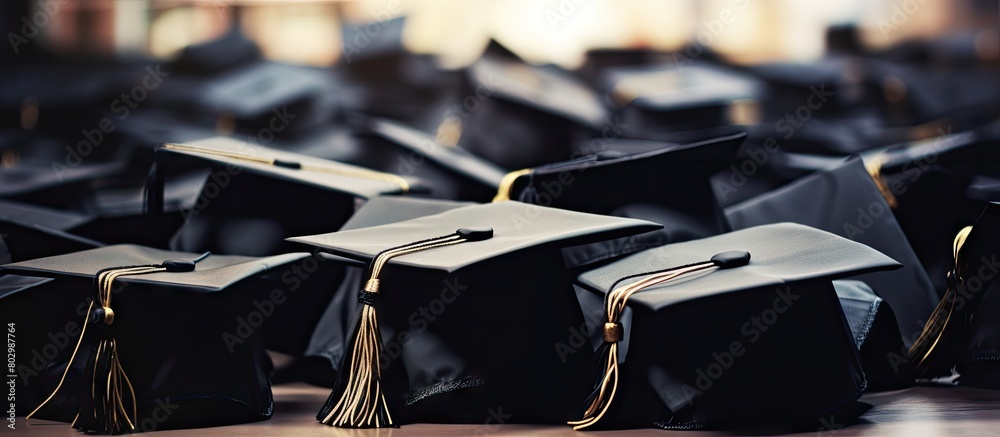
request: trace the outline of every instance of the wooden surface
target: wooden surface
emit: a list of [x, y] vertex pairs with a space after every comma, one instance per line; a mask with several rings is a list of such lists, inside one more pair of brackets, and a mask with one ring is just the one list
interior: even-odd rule
[[[906, 390], [865, 395], [861, 400], [874, 406], [862, 416], [861, 423], [837, 429], [838, 423], [829, 430], [804, 432], [788, 435], [839, 436], [930, 436], [1000, 435], [1000, 391], [996, 391], [959, 387], [916, 387]], [[653, 435], [670, 436], [693, 435], [704, 437], [728, 434], [710, 432], [676, 432], [651, 429], [613, 432], [575, 432], [567, 427], [505, 424], [501, 425], [447, 425], [415, 424], [396, 429], [366, 430], [347, 430], [321, 425], [315, 421], [315, 413], [328, 396], [328, 390], [301, 384], [275, 386], [275, 411], [272, 420], [245, 425], [189, 430], [155, 432], [156, 437], [187, 436], [344, 436], [358, 437], [443, 436], [584, 436]], [[17, 419], [17, 430], [3, 429], [11, 435], [81, 436], [64, 423], [33, 420], [30, 425], [25, 425], [22, 417]], [[755, 435], [784, 435], [772, 432]]]

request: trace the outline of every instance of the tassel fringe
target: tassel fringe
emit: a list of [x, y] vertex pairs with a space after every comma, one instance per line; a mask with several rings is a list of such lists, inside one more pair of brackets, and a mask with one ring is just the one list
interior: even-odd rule
[[345, 355], [340, 377], [336, 387], [317, 417], [320, 422], [329, 425], [348, 428], [374, 428], [397, 427], [390, 414], [384, 386], [382, 382], [380, 364], [382, 341], [375, 305], [379, 295], [379, 275], [390, 258], [430, 249], [472, 241], [481, 241], [492, 237], [492, 229], [470, 229], [462, 228], [455, 233], [388, 249], [375, 256], [370, 267], [369, 278], [364, 288], [359, 294], [362, 310], [355, 328], [350, 353]]

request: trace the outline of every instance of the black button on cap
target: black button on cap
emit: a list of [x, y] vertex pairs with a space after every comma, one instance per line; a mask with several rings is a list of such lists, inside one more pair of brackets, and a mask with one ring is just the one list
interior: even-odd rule
[[712, 262], [721, 269], [725, 269], [747, 265], [750, 260], [750, 256], [749, 252], [743, 251], [727, 251], [714, 255], [711, 259]]
[[479, 228], [460, 228], [455, 232], [464, 239], [470, 241], [480, 241], [492, 238], [493, 234], [493, 229], [488, 227], [483, 227]]

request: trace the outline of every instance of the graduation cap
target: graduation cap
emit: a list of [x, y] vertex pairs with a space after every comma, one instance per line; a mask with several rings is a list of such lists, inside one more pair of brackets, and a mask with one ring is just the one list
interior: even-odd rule
[[608, 47], [587, 50], [584, 55], [585, 59], [578, 72], [594, 85], [600, 84], [601, 79], [606, 78], [606, 73], [610, 71], [623, 68], [644, 66], [661, 63], [674, 57], [673, 53], [653, 51], [647, 48], [616, 48]]
[[286, 136], [309, 129], [332, 119], [336, 111], [335, 104], [329, 101], [335, 99], [336, 83], [328, 72], [315, 68], [291, 65], [270, 61], [259, 61], [207, 77], [173, 77], [163, 82], [162, 89], [156, 96], [158, 102], [177, 111], [182, 111], [190, 116], [198, 115], [200, 120], [210, 119], [222, 133], [243, 132], [256, 137], [265, 138], [269, 141], [277, 136]]
[[865, 82], [866, 64], [857, 59], [846, 57], [829, 57], [809, 63], [787, 62], [769, 63], [750, 67], [748, 71], [766, 83], [766, 104], [763, 120], [778, 120], [806, 105], [812, 115], [833, 114], [855, 108], [866, 103]]
[[435, 198], [486, 202], [493, 197], [505, 173], [502, 168], [469, 152], [463, 148], [450, 146], [441, 143], [435, 137], [407, 125], [387, 119], [371, 118], [359, 122], [355, 138], [358, 142], [352, 145], [353, 153], [344, 156], [344, 161], [384, 171], [417, 177], [428, 182]]
[[[302, 233], [333, 231], [339, 228], [353, 212], [357, 201], [381, 194], [403, 194], [423, 190], [415, 180], [359, 167], [283, 151], [227, 138], [218, 137], [184, 144], [165, 144], [158, 152], [157, 172], [163, 177], [171, 173], [171, 168], [184, 168], [192, 162], [212, 169], [193, 210], [187, 212], [186, 222], [175, 236], [172, 247], [179, 250], [211, 250], [218, 253], [257, 255], [280, 253], [283, 238]], [[151, 210], [157, 212], [159, 201], [154, 197], [150, 197]], [[154, 186], [147, 190], [155, 196], [163, 188]], [[320, 205], [324, 214], [314, 213]]]
[[709, 236], [728, 230], [728, 225], [719, 208], [713, 188], [709, 182], [710, 176], [728, 166], [745, 138], [745, 134], [739, 133], [681, 145], [661, 145], [656, 149], [625, 155], [611, 151], [581, 157], [573, 160], [510, 173], [502, 183], [495, 200], [511, 199], [529, 203], [583, 212], [639, 218], [662, 224], [666, 227], [661, 231], [579, 249], [568, 256], [567, 263], [577, 266], [664, 244]]
[[242, 32], [238, 26], [233, 26], [220, 38], [202, 43], [190, 45], [185, 47], [173, 64], [180, 72], [199, 75], [210, 75], [243, 65], [259, 61], [263, 58], [260, 48]]
[[52, 281], [52, 278], [45, 278], [7, 274], [0, 275], [0, 299], [2, 299], [30, 288], [39, 285]]
[[867, 87], [870, 95], [879, 96], [873, 103], [884, 112], [889, 122], [895, 125], [915, 125], [944, 119], [957, 130], [971, 129], [994, 120], [1000, 115], [996, 108], [995, 101], [1000, 95], [1000, 81], [996, 79], [995, 68], [974, 68], [966, 67], [952, 68], [928, 67], [875, 59], [867, 61], [869, 76]]
[[659, 226], [648, 222], [580, 213], [513, 202], [502, 202], [458, 208], [442, 213], [392, 224], [291, 239], [318, 246], [333, 254], [368, 263], [364, 288], [357, 295], [362, 311], [346, 347], [336, 388], [317, 417], [323, 423], [344, 427], [385, 427], [416, 422], [467, 423], [481, 421], [482, 412], [499, 404], [519, 422], [558, 422], [569, 417], [575, 397], [584, 395], [579, 383], [592, 369], [590, 350], [561, 357], [552, 347], [584, 322], [571, 290], [572, 279], [564, 267], [559, 248], [653, 230]]
[[288, 136], [329, 121], [336, 112], [335, 97], [338, 84], [326, 69], [285, 64], [264, 59], [255, 43], [246, 38], [235, 26], [220, 39], [186, 48], [178, 59], [164, 69], [172, 72], [169, 79], [162, 82], [155, 97], [156, 102], [197, 120], [207, 120], [223, 133], [238, 131], [261, 137]]
[[172, 252], [131, 245], [119, 245], [5, 265], [2, 272], [55, 279], [4, 298], [5, 319], [18, 324], [20, 347], [36, 353], [18, 369], [21, 382], [19, 414], [73, 423], [74, 427], [84, 432], [114, 434], [142, 430], [217, 426], [267, 419], [273, 408], [268, 379], [271, 368], [253, 324], [240, 331], [238, 320], [262, 318], [265, 304], [278, 305], [272, 298], [281, 291], [278, 284], [259, 278], [269, 271], [279, 272], [285, 265], [309, 257], [305, 252], [262, 258]]
[[403, 39], [406, 16], [373, 22], [343, 23], [343, 42], [342, 57], [334, 67], [334, 74], [342, 82], [341, 99], [345, 106], [366, 114], [403, 121], [427, 131], [441, 123], [441, 119], [458, 96], [461, 86], [461, 71], [444, 69], [440, 67], [436, 56], [411, 52], [405, 47]]
[[[0, 126], [29, 130], [33, 133], [41, 133], [63, 137], [74, 142], [79, 141], [81, 130], [89, 131], [98, 127], [108, 113], [108, 107], [122, 92], [136, 85], [144, 77], [146, 64], [123, 62], [106, 58], [96, 61], [92, 59], [62, 57], [58, 59], [37, 59], [14, 68], [6, 68], [0, 72], [0, 79], [5, 85], [0, 94]], [[95, 157], [101, 155], [112, 147], [104, 147], [94, 150]]]
[[996, 366], [990, 362], [998, 344], [996, 333], [997, 264], [996, 259], [997, 242], [1000, 237], [1000, 203], [990, 202], [974, 225], [963, 228], [954, 238], [951, 255], [953, 260], [953, 265], [947, 276], [948, 284], [946, 292], [929, 318], [921, 334], [910, 348], [908, 357], [918, 377], [928, 378], [952, 375], [952, 369], [956, 364], [962, 378], [960, 382], [994, 387], [995, 376], [989, 374], [996, 372]]
[[[109, 169], [86, 177], [75, 183], [66, 182], [13, 195], [0, 203], [0, 215], [11, 219], [6, 224], [19, 226], [21, 230], [12, 232], [44, 239], [21, 245], [20, 250], [31, 251], [34, 255], [22, 259], [59, 254], [99, 246], [92, 241], [107, 243], [132, 243], [164, 248], [183, 220], [179, 211], [184, 206], [192, 206], [206, 175], [201, 178], [172, 178], [164, 200], [166, 214], [146, 215], [144, 210], [143, 175], [132, 175], [116, 171], [131, 166], [118, 162], [100, 165]], [[56, 249], [61, 243], [50, 238], [58, 235], [59, 240], [80, 242], [78, 237], [91, 241], [83, 246], [75, 245], [67, 246], [70, 250]], [[36, 169], [40, 176], [50, 175], [57, 180], [61, 172], [52, 168]], [[22, 182], [40, 182], [44, 185], [43, 178], [31, 177]], [[190, 189], [196, 185], [192, 197]]]
[[18, 164], [7, 167], [0, 168], [0, 197], [22, 199], [30, 199], [42, 202], [47, 201], [53, 203], [65, 201], [65, 197], [72, 196], [85, 190], [87, 183], [95, 179], [113, 175], [121, 171], [125, 166], [119, 162], [112, 162], [92, 163], [84, 162], [77, 165], [63, 165], [64, 161], [52, 161], [40, 162], [32, 160], [22, 159]]
[[977, 175], [995, 176], [998, 170], [991, 164], [998, 159], [996, 125], [967, 132], [953, 133], [941, 128], [938, 136], [929, 139], [909, 142], [871, 151], [863, 155], [872, 177], [876, 180], [919, 259], [938, 291], [947, 288], [946, 276], [953, 264], [951, 249], [954, 237], [962, 228], [975, 221], [982, 211], [982, 201], [968, 198], [967, 191]]
[[600, 372], [589, 381], [593, 391], [583, 404], [582, 420], [569, 423], [576, 429], [654, 427], [669, 429], [730, 428], [769, 424], [815, 424], [859, 397], [865, 388], [865, 376], [831, 280], [900, 266], [895, 261], [866, 246], [806, 226], [786, 223], [767, 225], [644, 251], [580, 275], [578, 296], [587, 319], [591, 340], [599, 345]]
[[939, 295], [919, 261], [880, 190], [868, 173], [862, 160], [855, 156], [839, 162], [835, 167], [816, 172], [777, 189], [726, 208], [725, 213], [733, 229], [742, 229], [771, 223], [792, 222], [818, 228], [872, 247], [902, 263], [902, 268], [889, 272], [877, 272], [858, 278], [870, 286], [893, 307], [900, 331], [905, 335], [908, 346], [931, 313]]
[[43, 257], [68, 253], [103, 246], [104, 243], [73, 233], [74, 229], [93, 220], [94, 216], [58, 210], [6, 200], [0, 200], [0, 236], [4, 241], [6, 253], [12, 261], [23, 261]]
[[569, 157], [576, 140], [600, 134], [602, 129], [622, 129], [611, 121], [601, 100], [594, 90], [568, 72], [551, 67], [539, 67], [494, 55], [483, 57], [467, 69], [467, 89], [456, 118], [461, 133], [458, 144], [474, 153], [510, 170], [562, 161]]
[[870, 391], [896, 390], [912, 386], [914, 382], [912, 368], [908, 364], [908, 353], [891, 306], [880, 297], [865, 282], [854, 280], [836, 280], [833, 284], [852, 334], [855, 345], [859, 350], [863, 369]]
[[608, 73], [605, 80], [617, 106], [623, 124], [627, 126], [630, 137], [658, 139], [663, 132], [694, 131], [724, 126], [748, 126], [757, 123], [761, 116], [759, 102], [762, 93], [761, 86], [752, 76], [710, 65], [699, 63], [690, 65], [635, 68], [615, 70]]
[[[345, 261], [345, 272], [341, 282], [311, 334], [304, 358], [297, 361], [287, 369], [275, 374], [275, 380], [302, 380], [312, 384], [331, 387], [336, 380], [335, 371], [339, 371], [344, 351], [344, 345], [348, 343], [353, 327], [350, 323], [360, 304], [356, 298], [356, 291], [362, 288], [365, 265], [354, 265]], [[469, 202], [394, 196], [380, 196], [367, 200], [344, 225], [340, 231], [365, 228], [399, 222], [440, 213], [454, 209], [474, 205]]]

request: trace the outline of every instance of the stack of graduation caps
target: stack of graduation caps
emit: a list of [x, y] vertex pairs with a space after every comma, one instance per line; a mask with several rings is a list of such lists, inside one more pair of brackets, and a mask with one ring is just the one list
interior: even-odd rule
[[797, 224], [784, 223], [751, 228], [701, 240], [679, 243], [645, 251], [580, 275], [578, 296], [587, 318], [592, 341], [601, 345], [601, 371], [584, 406], [583, 420], [570, 423], [579, 429], [654, 427], [678, 429], [753, 427], [779, 424], [816, 426], [821, 417], [828, 419], [862, 394], [866, 384], [859, 357], [830, 280], [899, 266], [895, 261], [868, 247], [825, 232]]
[[555, 423], [568, 419], [585, 388], [578, 384], [593, 372], [593, 357], [589, 349], [561, 357], [552, 347], [584, 322], [559, 250], [563, 247], [655, 230], [658, 225], [638, 220], [585, 214], [512, 202], [500, 202], [461, 208], [398, 223], [293, 239], [320, 247], [336, 255], [368, 263], [365, 286], [358, 294], [362, 315], [356, 319], [336, 388], [317, 418], [324, 423], [348, 427], [383, 427], [415, 422], [481, 423], [483, 412], [499, 405], [518, 422]]
[[261, 258], [172, 252], [131, 245], [118, 245], [4, 265], [2, 272], [53, 279], [3, 296], [3, 319], [17, 324], [19, 348], [41, 352], [20, 363], [19, 414], [74, 423], [76, 428], [86, 432], [120, 433], [129, 431], [214, 426], [267, 419], [273, 411], [269, 380], [271, 366], [255, 329], [240, 330], [239, 320], [263, 318], [258, 301], [269, 301], [279, 289], [276, 276], [284, 266], [308, 257], [304, 252]]

